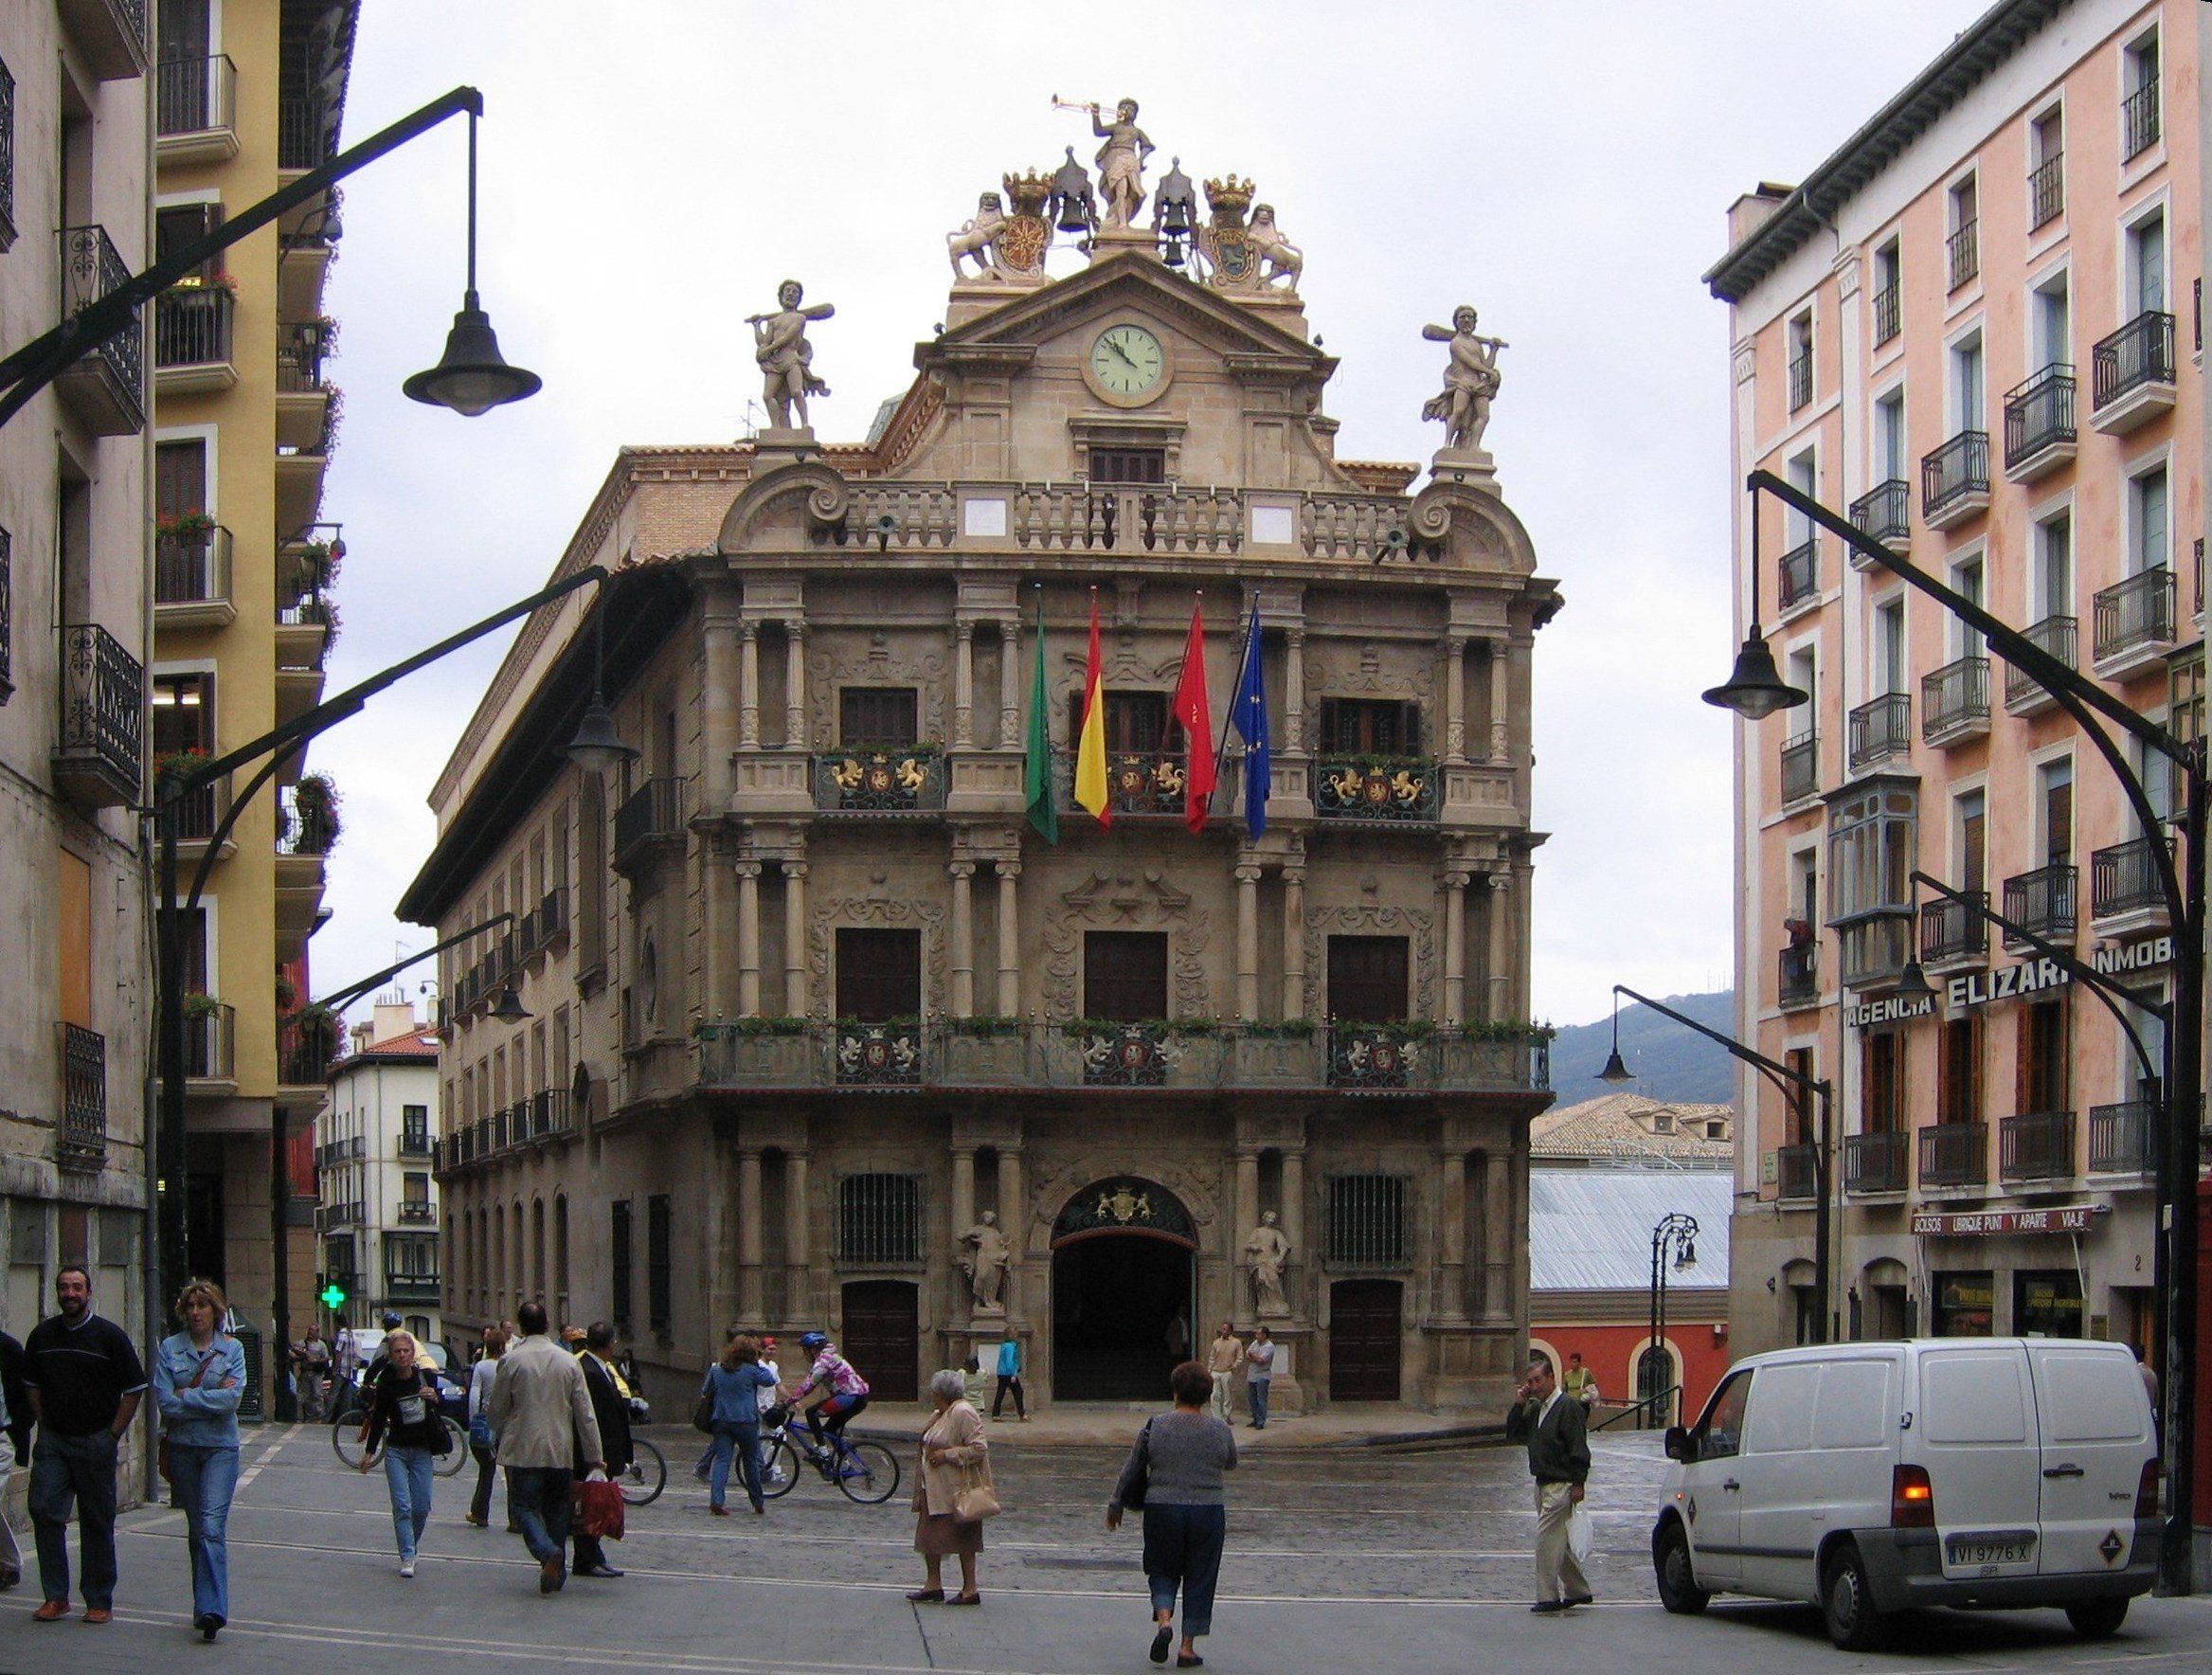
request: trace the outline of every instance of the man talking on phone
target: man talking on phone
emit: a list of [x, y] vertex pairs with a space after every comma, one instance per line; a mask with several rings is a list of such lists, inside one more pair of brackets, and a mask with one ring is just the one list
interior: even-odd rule
[[1508, 1440], [1524, 1443], [1535, 1486], [1538, 1519], [1536, 1547], [1538, 1596], [1531, 1610], [1539, 1614], [1557, 1613], [1594, 1601], [1590, 1585], [1569, 1544], [1569, 1525], [1575, 1504], [1583, 1501], [1591, 1461], [1582, 1404], [1563, 1397], [1548, 1357], [1534, 1355], [1505, 1422]]

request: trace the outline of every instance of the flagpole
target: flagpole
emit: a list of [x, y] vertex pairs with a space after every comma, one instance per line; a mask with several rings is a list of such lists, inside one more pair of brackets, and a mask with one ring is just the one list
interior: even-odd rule
[[1252, 656], [1254, 643], [1257, 639], [1257, 608], [1256, 603], [1247, 626], [1245, 648], [1240, 657], [1230, 701], [1225, 707], [1221, 734], [1215, 756], [1215, 777], [1217, 785], [1222, 777], [1230, 731], [1234, 720], [1237, 694], [1242, 690], [1249, 658]]

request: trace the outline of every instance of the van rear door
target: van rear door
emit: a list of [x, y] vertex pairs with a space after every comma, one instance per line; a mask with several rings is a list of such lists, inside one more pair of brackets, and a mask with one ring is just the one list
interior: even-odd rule
[[1951, 1578], [2031, 1575], [2037, 1573], [2041, 1457], [2026, 1358], [2018, 1343], [1926, 1347], [1917, 1356], [1917, 1402], [1906, 1450], [1930, 1474], [1944, 1574]]
[[2056, 1341], [2026, 1345], [2041, 1424], [2041, 1570], [2044, 1575], [2098, 1574], [2118, 1570], [2128, 1562], [2134, 1534], [2133, 1507], [2145, 1461], [2157, 1452], [2148, 1393], [2131, 1353], [2122, 1346]]

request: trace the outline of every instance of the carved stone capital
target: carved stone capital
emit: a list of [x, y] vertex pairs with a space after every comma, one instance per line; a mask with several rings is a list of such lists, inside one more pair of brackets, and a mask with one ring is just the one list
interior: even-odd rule
[[764, 871], [763, 863], [756, 859], [744, 859], [736, 862], [733, 869], [736, 875], [742, 880], [759, 878]]
[[953, 634], [957, 642], [964, 643], [972, 641], [977, 625], [974, 620], [966, 618], [956, 619], [953, 627]]
[[1238, 865], [1232, 873], [1239, 885], [1257, 885], [1262, 876], [1262, 869], [1256, 865]]
[[973, 877], [977, 870], [977, 863], [971, 860], [957, 860], [948, 864], [947, 871], [949, 876], [956, 880], [964, 880]]
[[806, 619], [800, 617], [793, 617], [785, 620], [783, 626], [787, 639], [801, 646], [805, 644], [809, 637], [810, 630]]
[[782, 864], [782, 870], [785, 879], [801, 882], [808, 876], [809, 865], [803, 859], [785, 859]]
[[1455, 870], [1444, 872], [1443, 882], [1446, 888], [1455, 892], [1465, 891], [1471, 881], [1471, 874], [1466, 871]]
[[996, 863], [997, 874], [1002, 879], [1010, 880], [1018, 878], [1022, 871], [1022, 864], [1017, 860], [1000, 860]]
[[1511, 889], [1512, 881], [1510, 873], [1497, 870], [1486, 874], [1488, 886], [1493, 892], [1504, 892]]
[[1303, 888], [1306, 881], [1306, 869], [1302, 865], [1286, 865], [1280, 869], [1281, 879], [1286, 888]]
[[738, 630], [741, 640], [750, 642], [757, 641], [761, 625], [758, 621], [748, 618], [739, 621]]

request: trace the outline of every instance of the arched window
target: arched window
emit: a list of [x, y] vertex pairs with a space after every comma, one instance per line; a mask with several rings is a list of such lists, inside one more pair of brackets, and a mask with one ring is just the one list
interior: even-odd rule
[[567, 1300], [569, 1288], [569, 1234], [567, 1199], [564, 1194], [557, 1195], [554, 1204], [554, 1289], [561, 1312], [565, 1317], [567, 1313]]
[[547, 1255], [545, 1205], [542, 1199], [534, 1199], [531, 1206], [531, 1234], [530, 1283], [532, 1294], [542, 1300], [547, 1292]]
[[[1652, 1401], [1664, 1395], [1675, 1382], [1673, 1358], [1664, 1344], [1647, 1344], [1638, 1358], [1636, 1378], [1638, 1401]], [[1669, 1423], [1670, 1404], [1662, 1403], [1650, 1412], [1653, 1423]]]

